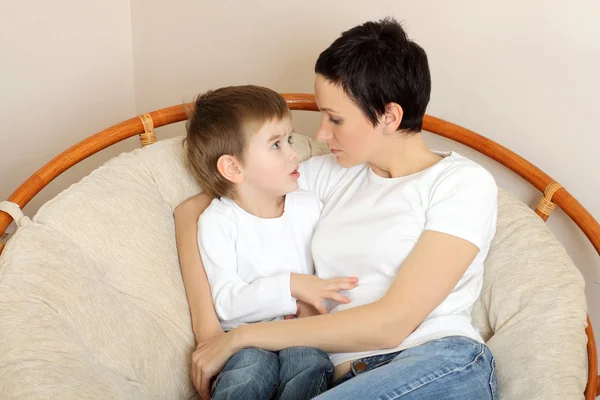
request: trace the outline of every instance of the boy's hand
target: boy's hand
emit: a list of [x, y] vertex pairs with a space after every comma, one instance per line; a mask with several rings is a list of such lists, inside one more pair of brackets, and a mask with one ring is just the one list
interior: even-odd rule
[[320, 312], [315, 307], [304, 302], [298, 299], [297, 304], [297, 309], [296, 318], [302, 318], [309, 317], [317, 315], [320, 315]]
[[326, 299], [334, 300], [346, 304], [351, 301], [337, 292], [343, 290], [349, 290], [357, 287], [358, 278], [354, 277], [347, 277], [325, 280], [314, 275], [291, 273], [290, 282], [290, 286], [292, 296], [314, 307], [319, 313], [324, 314], [328, 312], [321, 302]]
[[320, 312], [314, 307], [300, 300], [297, 300], [297, 310], [296, 314], [284, 315], [284, 320], [309, 317], [313, 316], [320, 315]]

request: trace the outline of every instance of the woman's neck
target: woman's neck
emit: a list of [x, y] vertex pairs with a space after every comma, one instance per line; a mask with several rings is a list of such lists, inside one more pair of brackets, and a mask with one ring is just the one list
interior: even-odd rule
[[398, 133], [382, 139], [382, 145], [373, 160], [369, 161], [372, 170], [378, 175], [387, 178], [393, 178], [411, 175], [422, 171], [439, 162], [442, 158], [430, 150], [424, 142], [421, 133], [412, 134]]
[[272, 196], [256, 190], [238, 185], [235, 195], [232, 196], [232, 200], [241, 208], [250, 214], [260, 218], [277, 218], [281, 217], [284, 211], [284, 206], [285, 196]]

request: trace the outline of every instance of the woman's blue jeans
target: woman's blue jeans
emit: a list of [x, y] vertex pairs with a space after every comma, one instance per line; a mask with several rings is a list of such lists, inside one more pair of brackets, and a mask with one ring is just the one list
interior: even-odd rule
[[394, 353], [370, 357], [354, 361], [350, 372], [338, 380], [334, 387], [316, 398], [320, 400], [382, 399], [389, 400], [399, 399], [406, 400], [464, 400], [497, 399], [497, 388], [494, 358], [486, 345], [462, 336], [452, 336], [428, 342], [422, 345]]

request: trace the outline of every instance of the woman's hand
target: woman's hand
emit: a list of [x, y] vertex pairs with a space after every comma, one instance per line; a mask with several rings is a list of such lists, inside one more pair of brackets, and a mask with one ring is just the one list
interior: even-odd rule
[[314, 307], [322, 314], [328, 313], [326, 309], [321, 302], [326, 299], [330, 299], [345, 304], [350, 303], [351, 300], [337, 292], [341, 290], [350, 290], [354, 288], [358, 285], [358, 278], [350, 277], [337, 278], [326, 280], [314, 275], [291, 273], [290, 286], [292, 296]]
[[211, 386], [213, 380], [224, 367], [230, 357], [234, 355], [237, 350], [234, 348], [233, 331], [216, 336], [204, 342], [198, 343], [197, 347], [192, 356], [191, 375], [193, 384], [203, 400], [210, 400]]

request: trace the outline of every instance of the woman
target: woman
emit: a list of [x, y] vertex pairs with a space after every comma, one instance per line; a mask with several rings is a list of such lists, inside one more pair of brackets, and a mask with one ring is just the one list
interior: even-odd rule
[[366, 23], [343, 33], [316, 61], [315, 98], [323, 118], [316, 139], [327, 142], [333, 154], [309, 159], [300, 166], [300, 187], [318, 194], [325, 205], [311, 245], [318, 275], [326, 279], [337, 276], [358, 276], [360, 286], [345, 293], [352, 301], [348, 304], [329, 304], [329, 313], [306, 318], [253, 324], [222, 333], [215, 315], [196, 243], [196, 220], [211, 200], [205, 195], [196, 196], [179, 206], [175, 213], [180, 259], [198, 345], [192, 359], [192, 379], [204, 399], [208, 399], [210, 382], [235, 352], [248, 346], [277, 351], [290, 347], [311, 346], [328, 352], [335, 366], [333, 387], [317, 399], [403, 398], [408, 399], [492, 399], [497, 395], [493, 356], [471, 323], [471, 311], [482, 287], [483, 263], [495, 232], [497, 208], [497, 187], [491, 175], [482, 167], [456, 153], [444, 154], [429, 151], [419, 133], [430, 95], [430, 76], [426, 53], [415, 43], [409, 40], [400, 25], [392, 19]]

